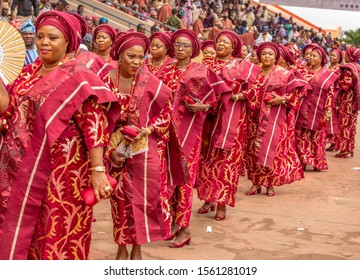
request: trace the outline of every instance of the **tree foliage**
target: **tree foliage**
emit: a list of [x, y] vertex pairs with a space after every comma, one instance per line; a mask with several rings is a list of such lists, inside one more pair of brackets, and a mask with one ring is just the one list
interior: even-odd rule
[[359, 28], [355, 30], [344, 31], [345, 36], [346, 36], [344, 40], [345, 42], [358, 48], [360, 47], [360, 28]]

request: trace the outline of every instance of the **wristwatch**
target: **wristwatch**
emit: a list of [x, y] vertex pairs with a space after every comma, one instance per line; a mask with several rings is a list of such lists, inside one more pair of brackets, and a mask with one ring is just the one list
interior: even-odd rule
[[105, 174], [106, 170], [105, 166], [96, 166], [94, 167], [89, 168], [89, 170], [94, 171], [100, 172], [104, 172]]

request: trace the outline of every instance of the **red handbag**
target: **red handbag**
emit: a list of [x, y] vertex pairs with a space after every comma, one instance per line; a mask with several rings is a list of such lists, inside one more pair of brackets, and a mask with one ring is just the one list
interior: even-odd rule
[[275, 98], [271, 92], [266, 92], [264, 97], [264, 101], [267, 102], [273, 100]]
[[185, 95], [185, 102], [189, 104], [195, 104], [196, 103], [194, 99], [188, 95]]
[[124, 127], [120, 128], [120, 132], [124, 135], [128, 136], [133, 138], [137, 136], [138, 132], [139, 131], [135, 128], [131, 126], [122, 126]]
[[[85, 189], [81, 192], [81, 196], [85, 204], [90, 207], [94, 206], [98, 201], [97, 200], [95, 196], [94, 190], [92, 186], [89, 187]], [[110, 176], [111, 175], [106, 174], [106, 175], [111, 187], [114, 189], [116, 188], [117, 184], [117, 180]]]

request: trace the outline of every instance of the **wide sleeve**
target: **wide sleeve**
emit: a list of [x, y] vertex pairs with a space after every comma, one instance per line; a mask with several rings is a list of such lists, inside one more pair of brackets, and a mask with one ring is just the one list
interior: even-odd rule
[[353, 83], [353, 76], [351, 72], [347, 69], [345, 69], [343, 73], [343, 75], [339, 83], [339, 86], [340, 90], [347, 91], [352, 87]]
[[169, 128], [171, 120], [171, 105], [170, 98], [166, 103], [165, 107], [162, 110], [159, 115], [156, 116], [152, 118], [148, 124], [148, 126], [152, 126], [157, 135], [163, 140], [168, 141], [169, 139]]
[[106, 107], [102, 105], [97, 103], [97, 97], [91, 96], [83, 102], [79, 109], [78, 108], [74, 115], [74, 118], [78, 126], [82, 132], [85, 143], [88, 150], [101, 146], [105, 146], [108, 144], [110, 137], [108, 129], [108, 120]]

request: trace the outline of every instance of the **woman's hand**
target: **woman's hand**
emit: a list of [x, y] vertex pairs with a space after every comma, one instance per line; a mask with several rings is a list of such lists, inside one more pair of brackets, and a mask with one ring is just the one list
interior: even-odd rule
[[136, 137], [132, 139], [134, 140], [132, 141], [137, 141], [141, 139], [142, 137], [146, 137], [151, 134], [154, 130], [155, 129], [151, 126], [145, 128], [139, 129], [139, 131]]
[[209, 104], [204, 104], [198, 99], [195, 98], [193, 99], [195, 103], [193, 104], [187, 103], [185, 100], [185, 105], [189, 112], [196, 113], [196, 112], [205, 111], [205, 112], [209, 110], [211, 107], [211, 105]]
[[90, 181], [93, 187], [95, 196], [98, 202], [102, 199], [104, 199], [109, 198], [113, 189], [108, 181], [107, 177], [105, 173], [105, 172], [92, 171], [91, 174]]
[[272, 91], [271, 96], [274, 98], [270, 100], [266, 103], [272, 106], [279, 105], [283, 104], [284, 106], [286, 102], [285, 98], [279, 95], [274, 92], [273, 93]]
[[236, 94], [232, 94], [230, 98], [230, 100], [235, 101], [241, 100], [242, 101], [246, 100], [246, 98], [243, 93], [240, 93]]
[[122, 166], [124, 164], [127, 157], [127, 155], [125, 155], [115, 150], [111, 152], [110, 157], [113, 163], [114, 163], [119, 166]]

